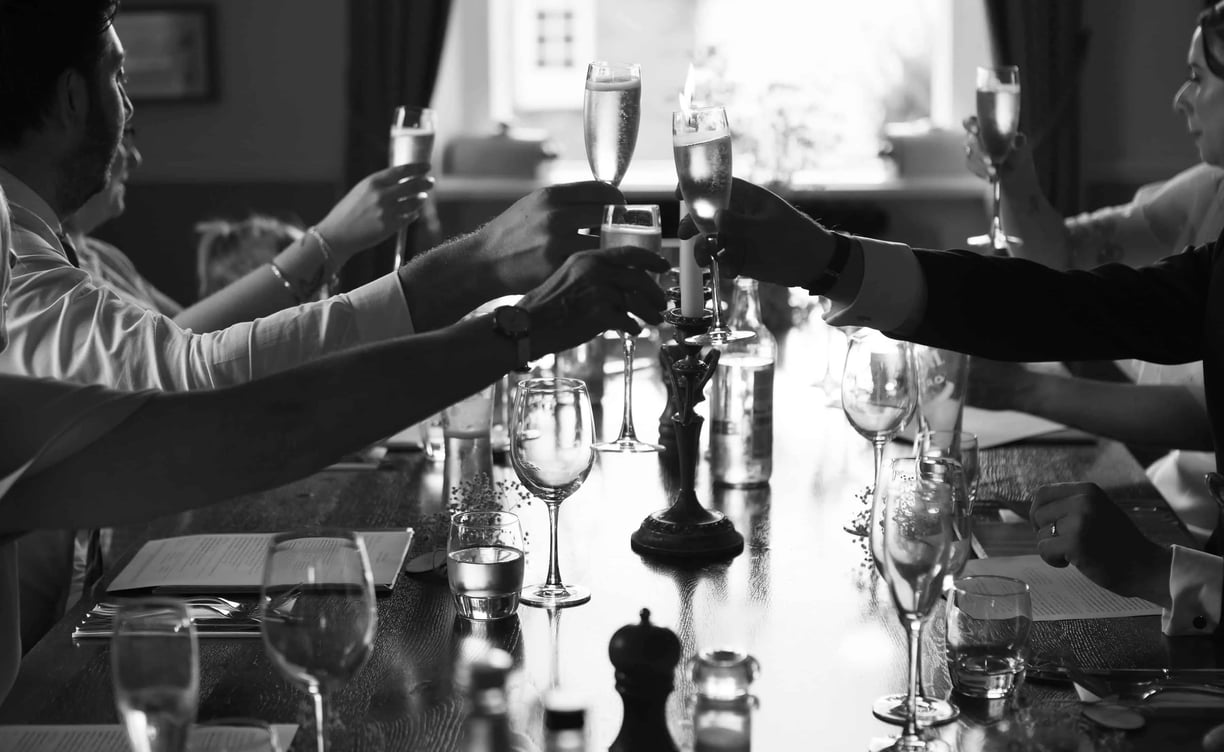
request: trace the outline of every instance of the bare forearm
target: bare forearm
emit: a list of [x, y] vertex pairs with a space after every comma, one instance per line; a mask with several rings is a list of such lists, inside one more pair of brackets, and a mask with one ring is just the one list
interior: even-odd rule
[[451, 330], [361, 348], [277, 375], [223, 390], [158, 395], [104, 438], [48, 470], [21, 483], [9, 493], [4, 529], [29, 529], [51, 526], [87, 527], [140, 520], [190, 509], [239, 494], [281, 485], [325, 466], [347, 452], [390, 434], [493, 382], [516, 363], [513, 343], [494, 334], [487, 316], [457, 325]]
[[402, 269], [399, 274], [414, 326], [419, 331], [430, 331], [450, 324], [488, 300], [518, 291], [501, 289], [496, 280], [496, 276], [472, 261], [480, 238], [475, 232], [452, 240], [416, 258]]
[[1005, 230], [1008, 234], [1019, 237], [1023, 242], [1012, 246], [1010, 250], [1012, 255], [1041, 263], [1052, 268], [1063, 270], [1073, 267], [1073, 260], [1068, 236], [1063, 217], [1049, 202], [1041, 191], [1035, 177], [1016, 176], [1004, 178], [1001, 184], [1002, 212]]

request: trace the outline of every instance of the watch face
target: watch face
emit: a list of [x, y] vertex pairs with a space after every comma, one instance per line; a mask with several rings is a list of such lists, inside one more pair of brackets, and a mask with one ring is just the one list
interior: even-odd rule
[[495, 314], [495, 323], [500, 330], [512, 336], [520, 336], [528, 333], [530, 326], [530, 320], [526, 310], [513, 306], [503, 306], [496, 309]]

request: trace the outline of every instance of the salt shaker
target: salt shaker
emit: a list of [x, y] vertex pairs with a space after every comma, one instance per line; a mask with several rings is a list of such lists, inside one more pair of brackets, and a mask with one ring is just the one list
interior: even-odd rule
[[750, 686], [759, 673], [759, 663], [752, 656], [740, 651], [728, 649], [702, 651], [691, 663], [691, 674], [696, 692], [693, 710], [694, 752], [728, 751], [745, 752], [751, 748], [751, 727], [752, 713], [758, 703], [750, 691]]

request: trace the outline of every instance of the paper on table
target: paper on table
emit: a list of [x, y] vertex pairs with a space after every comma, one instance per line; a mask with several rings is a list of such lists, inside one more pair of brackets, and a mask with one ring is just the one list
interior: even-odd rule
[[[1026, 413], [1014, 411], [995, 411], [966, 406], [963, 413], [962, 430], [977, 435], [979, 449], [986, 449], [1066, 431], [1071, 434], [1070, 430], [1064, 425]], [[897, 438], [912, 442], [917, 431], [917, 421], [912, 421]], [[1084, 434], [1084, 439], [1089, 439], [1088, 435]]]
[[[126, 733], [120, 725], [22, 725], [0, 726], [0, 748], [8, 752], [71, 752], [77, 750], [93, 752], [128, 752], [130, 749]], [[243, 745], [261, 741], [262, 729], [218, 726], [192, 728], [187, 752], [207, 752], [211, 750], [242, 749]], [[296, 724], [270, 724], [275, 735], [277, 749], [287, 749], [299, 728]]]
[[1160, 607], [1146, 600], [1119, 596], [1095, 584], [1072, 566], [1061, 568], [1049, 566], [1037, 555], [974, 559], [966, 563], [964, 575], [994, 575], [1010, 577], [1022, 580], [1030, 586], [1034, 622], [1072, 619], [1110, 618], [1161, 614]]
[[[257, 592], [261, 585], [266, 552], [274, 533], [252, 533], [248, 534], [205, 534], [147, 541], [107, 588], [109, 592], [150, 588], [165, 592]], [[394, 586], [413, 536], [412, 529], [360, 532], [366, 544], [376, 590], [389, 590]]]

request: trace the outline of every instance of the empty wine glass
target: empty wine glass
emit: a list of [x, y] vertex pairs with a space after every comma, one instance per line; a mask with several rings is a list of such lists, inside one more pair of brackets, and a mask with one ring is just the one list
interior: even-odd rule
[[[436, 125], [435, 112], [430, 108], [399, 106], [394, 109], [390, 132], [389, 167], [408, 164], [431, 164], [431, 156], [435, 135]], [[407, 226], [397, 232], [394, 269], [398, 269], [407, 261], [406, 256]]]
[[560, 504], [580, 487], [588, 475], [594, 462], [592, 408], [585, 384], [581, 380], [564, 378], [538, 378], [525, 380], [519, 384], [510, 425], [510, 460], [520, 481], [547, 505], [550, 526], [548, 575], [544, 583], [525, 587], [520, 600], [523, 604], [548, 608], [568, 607], [584, 603], [590, 599], [590, 590], [580, 585], [564, 583], [559, 572], [557, 523]]
[[[606, 205], [600, 232], [601, 247], [635, 246], [661, 254], [662, 245], [659, 207], [655, 205]], [[632, 414], [632, 389], [636, 335], [621, 331], [620, 335], [624, 365], [623, 377], [624, 391], [624, 403], [620, 431], [617, 440], [595, 444], [595, 449], [606, 452], [637, 453], [659, 452], [663, 449], [660, 445], [644, 442], [637, 439]]]
[[148, 598], [126, 602], [116, 614], [111, 645], [112, 678], [116, 704], [133, 750], [137, 752], [180, 752], [186, 748], [188, 733], [196, 714], [199, 686], [198, 649], [196, 634], [186, 605], [180, 601], [164, 598]]
[[632, 64], [598, 61], [588, 64], [584, 100], [584, 138], [587, 157], [594, 180], [619, 186], [634, 153], [639, 130], [641, 90], [641, 73], [639, 64]]
[[955, 463], [943, 460], [894, 459], [887, 477], [881, 477], [880, 491], [883, 501], [883, 518], [878, 551], [894, 605], [907, 631], [908, 641], [908, 686], [903, 732], [888, 749], [900, 752], [947, 749], [946, 745], [936, 740], [923, 740], [919, 733], [919, 652], [922, 629], [941, 593], [956, 538], [955, 527], [955, 493], [946, 473], [949, 467], [958, 467]]
[[1017, 66], [977, 67], [976, 105], [978, 129], [977, 135], [983, 151], [992, 191], [992, 219], [987, 235], [972, 236], [968, 241], [971, 246], [990, 248], [997, 255], [1007, 255], [1009, 244], [1020, 244], [1020, 239], [1006, 235], [1001, 221], [999, 169], [1010, 154], [1018, 131], [1021, 100], [1019, 70]]
[[[721, 107], [700, 107], [672, 113], [673, 153], [681, 192], [698, 229], [710, 239], [718, 239], [717, 213], [729, 205], [732, 187], [732, 157], [731, 134], [725, 109]], [[712, 254], [710, 267], [713, 322], [708, 332], [686, 338], [687, 344], [718, 345], [750, 338], [754, 333], [729, 328], [723, 323], [717, 261]]]
[[262, 634], [265, 647], [274, 664], [285, 676], [308, 691], [314, 700], [317, 752], [326, 751], [326, 695], [340, 688], [362, 667], [370, 655], [377, 624], [372, 576], [366, 548], [360, 536], [352, 531], [323, 529], [276, 534], [268, 546], [261, 594]]
[[874, 454], [873, 488], [881, 471], [885, 447], [906, 424], [914, 411], [916, 402], [908, 344], [892, 340], [877, 331], [866, 329], [855, 334], [847, 350], [841, 385], [842, 407], [849, 422], [860, 434], [872, 442]]

